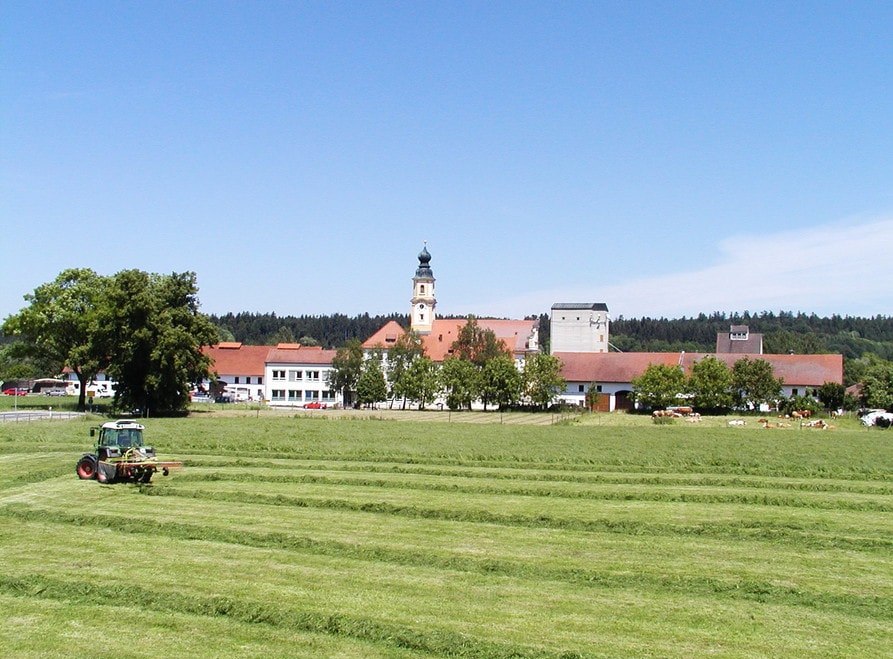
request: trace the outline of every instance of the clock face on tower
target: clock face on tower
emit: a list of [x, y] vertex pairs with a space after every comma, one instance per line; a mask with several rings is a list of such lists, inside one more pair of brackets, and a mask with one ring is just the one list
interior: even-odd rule
[[425, 308], [425, 304], [423, 303], [419, 303], [418, 305], [418, 309], [420, 310], [424, 310]]

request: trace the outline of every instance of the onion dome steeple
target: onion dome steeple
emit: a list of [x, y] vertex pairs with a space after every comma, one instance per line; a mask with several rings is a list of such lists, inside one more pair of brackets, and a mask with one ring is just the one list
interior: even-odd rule
[[430, 264], [431, 256], [427, 249], [427, 245], [425, 244], [422, 251], [418, 254], [419, 265], [416, 271], [416, 277], [426, 277], [433, 278], [433, 272], [429, 264]]

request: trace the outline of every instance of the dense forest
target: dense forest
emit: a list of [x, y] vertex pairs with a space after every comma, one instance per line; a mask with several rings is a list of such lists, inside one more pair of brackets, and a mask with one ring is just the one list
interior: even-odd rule
[[[851, 360], [870, 353], [886, 360], [893, 360], [893, 316], [878, 316], [867, 318], [833, 315], [829, 317], [789, 312], [765, 312], [752, 314], [745, 312], [740, 314], [716, 313], [681, 319], [626, 318], [620, 317], [611, 322], [610, 337], [612, 348], [621, 351], [670, 351], [711, 352], [715, 349], [717, 332], [728, 332], [730, 325], [748, 325], [751, 332], [763, 334], [764, 353], [792, 353], [800, 354], [839, 353]], [[278, 316], [273, 313], [231, 313], [220, 316], [211, 315], [211, 319], [220, 329], [222, 340], [234, 340], [249, 344], [272, 345], [281, 342], [299, 342], [331, 348], [340, 347], [349, 339], [365, 340], [387, 322], [393, 319], [405, 327], [409, 324], [407, 314], [372, 315], [367, 314], [351, 317], [339, 314], [328, 316]], [[541, 344], [549, 346], [549, 314], [539, 314]]]

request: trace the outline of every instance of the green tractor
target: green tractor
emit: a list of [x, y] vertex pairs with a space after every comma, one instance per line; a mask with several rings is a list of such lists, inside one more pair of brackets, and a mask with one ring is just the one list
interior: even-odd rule
[[166, 477], [171, 470], [182, 466], [181, 462], [161, 462], [157, 460], [153, 446], [143, 446], [143, 436], [144, 426], [130, 420], [117, 420], [90, 429], [90, 436], [94, 437], [98, 429], [99, 435], [95, 453], [84, 454], [76, 465], [76, 472], [79, 478], [87, 480], [95, 479], [101, 483], [127, 482], [136, 483], [149, 483], [153, 475], [160, 469]]

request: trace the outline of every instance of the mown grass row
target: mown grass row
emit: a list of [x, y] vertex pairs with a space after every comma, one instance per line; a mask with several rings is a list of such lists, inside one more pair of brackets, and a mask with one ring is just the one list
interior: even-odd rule
[[819, 496], [797, 496], [767, 493], [674, 491], [667, 486], [648, 489], [639, 488], [577, 489], [536, 486], [467, 484], [427, 478], [413, 481], [378, 478], [322, 476], [313, 474], [299, 474], [228, 472], [210, 471], [210, 472], [186, 474], [177, 479], [179, 483], [214, 482], [299, 484], [433, 491], [488, 495], [505, 495], [613, 501], [644, 501], [682, 503], [711, 503], [810, 508], [826, 510], [843, 510], [885, 512], [893, 512], [893, 501], [882, 497], [872, 498], [850, 498]]
[[106, 529], [124, 533], [162, 536], [178, 540], [201, 540], [260, 548], [271, 548], [367, 561], [445, 569], [484, 574], [561, 581], [586, 587], [605, 588], [634, 588], [649, 591], [659, 590], [712, 596], [832, 610], [851, 615], [893, 620], [893, 611], [885, 597], [844, 593], [814, 592], [765, 580], [743, 579], [721, 579], [696, 575], [657, 575], [645, 573], [619, 574], [577, 567], [569, 568], [497, 559], [450, 555], [438, 555], [431, 552], [358, 545], [346, 542], [323, 541], [306, 536], [275, 532], [255, 532], [244, 529], [224, 529], [170, 521], [160, 522], [144, 517], [117, 517], [106, 514], [66, 513], [58, 511], [35, 510], [25, 506], [13, 505], [0, 509], [0, 515], [11, 519]]
[[879, 481], [798, 479], [729, 476], [698, 474], [670, 474], [603, 471], [567, 469], [546, 471], [536, 468], [513, 467], [500, 469], [492, 467], [471, 466], [448, 468], [433, 465], [396, 463], [387, 464], [344, 460], [322, 462], [297, 459], [267, 460], [262, 458], [250, 459], [229, 459], [216, 456], [187, 456], [184, 461], [186, 467], [239, 469], [244, 468], [279, 470], [302, 469], [312, 471], [418, 475], [472, 478], [492, 480], [518, 480], [563, 483], [626, 485], [691, 486], [792, 490], [808, 492], [832, 492], [885, 495], [893, 494], [893, 482]]
[[305, 508], [317, 508], [383, 514], [411, 518], [480, 523], [519, 527], [559, 529], [590, 533], [595, 532], [629, 535], [678, 535], [740, 540], [759, 540], [791, 544], [814, 549], [832, 548], [887, 552], [893, 549], [893, 537], [879, 533], [843, 536], [823, 528], [818, 529], [770, 521], [764, 522], [757, 521], [703, 522], [688, 524], [659, 523], [630, 518], [626, 519], [562, 517], [544, 513], [530, 514], [492, 511], [482, 508], [426, 507], [409, 503], [397, 504], [379, 500], [300, 496], [281, 494], [263, 494], [250, 491], [214, 491], [180, 488], [145, 489], [144, 493], [150, 496], [180, 497], [222, 502], [234, 502]]
[[75, 603], [126, 606], [138, 601], [141, 608], [153, 611], [190, 614], [211, 617], [221, 617], [244, 623], [268, 625], [303, 632], [315, 632], [335, 636], [345, 636], [390, 646], [440, 655], [464, 657], [533, 659], [555, 657], [570, 659], [584, 655], [574, 652], [553, 653], [521, 646], [486, 641], [444, 630], [417, 630], [358, 616], [322, 613], [241, 598], [225, 597], [204, 597], [182, 593], [165, 592], [126, 582], [71, 581], [34, 575], [20, 577], [0, 573], [0, 592], [18, 596], [66, 601]]

